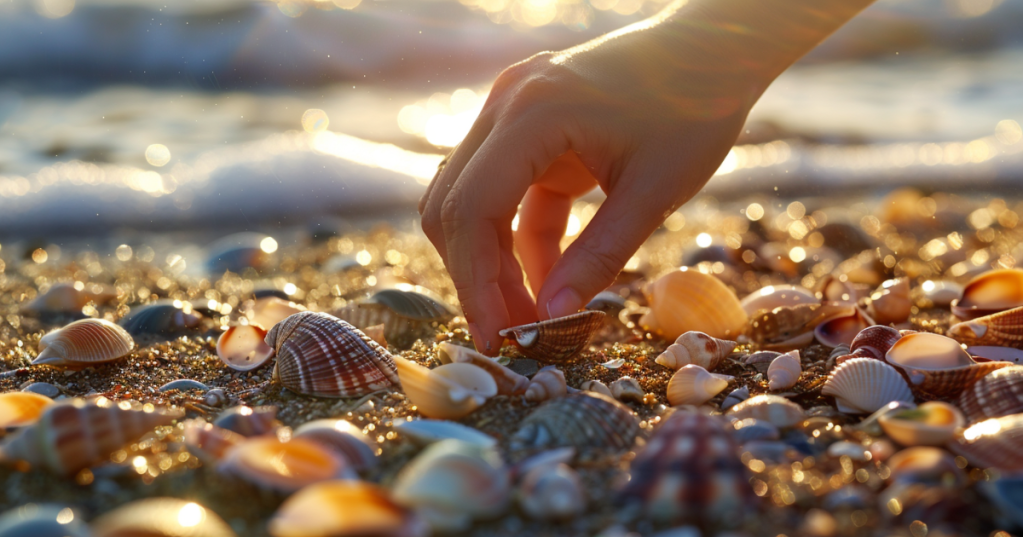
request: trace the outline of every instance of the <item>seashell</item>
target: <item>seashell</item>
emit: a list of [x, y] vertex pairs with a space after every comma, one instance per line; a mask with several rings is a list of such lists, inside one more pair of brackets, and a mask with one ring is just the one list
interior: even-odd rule
[[782, 397], [774, 395], [758, 395], [733, 406], [728, 410], [727, 415], [740, 420], [748, 418], [753, 418], [770, 423], [782, 429], [791, 427], [805, 419], [805, 414], [801, 406]]
[[281, 321], [292, 315], [306, 310], [305, 306], [274, 296], [266, 296], [256, 299], [251, 310], [247, 314], [247, 318], [254, 324], [269, 329]]
[[935, 447], [909, 447], [896, 453], [885, 462], [891, 471], [889, 481], [893, 483], [914, 483], [937, 484], [952, 482], [958, 485], [964, 483], [965, 477], [953, 458], [949, 453], [942, 449]]
[[356, 471], [362, 471], [374, 467], [377, 463], [376, 452], [376, 445], [360, 428], [345, 420], [337, 419], [320, 419], [307, 422], [294, 430], [291, 439], [309, 439], [331, 450], [340, 455], [351, 464]]
[[592, 392], [575, 392], [546, 402], [537, 408], [523, 420], [511, 440], [513, 449], [564, 447], [611, 449], [617, 451], [625, 450], [631, 447], [639, 431], [639, 420], [629, 408], [610, 397]]
[[701, 332], [690, 331], [683, 334], [660, 355], [654, 361], [663, 366], [676, 370], [687, 364], [698, 365], [709, 371], [715, 369], [724, 358], [728, 356], [737, 345], [737, 342], [714, 338]]
[[726, 388], [728, 384], [734, 377], [710, 373], [700, 366], [694, 365], [687, 365], [676, 371], [669, 381], [666, 394], [670, 406], [687, 405], [700, 405], [708, 401]]
[[530, 518], [538, 520], [568, 520], [584, 512], [586, 508], [586, 499], [582, 484], [576, 472], [564, 463], [553, 466], [542, 466], [534, 468], [525, 474], [519, 489], [519, 503], [522, 509]]
[[470, 427], [452, 421], [421, 419], [415, 419], [411, 421], [397, 421], [392, 426], [395, 431], [420, 445], [427, 445], [446, 440], [451, 439], [488, 448], [496, 446], [498, 441], [493, 437]]
[[987, 271], [975, 277], [967, 283], [963, 289], [961, 297], [951, 304], [953, 314], [961, 319], [969, 320], [1023, 306], [1023, 270], [1013, 268]]
[[387, 348], [387, 343], [385, 335], [385, 328], [383, 324], [378, 324], [366, 328], [362, 331], [374, 341], [384, 348]]
[[576, 449], [571, 447], [565, 447], [544, 451], [528, 457], [511, 466], [510, 471], [513, 481], [520, 481], [523, 476], [535, 470], [545, 468], [549, 469], [562, 464], [568, 465], [576, 457]]
[[91, 401], [76, 399], [49, 405], [35, 424], [21, 429], [13, 435], [8, 437], [0, 447], [0, 460], [22, 460], [61, 475], [71, 475], [82, 469], [108, 460], [110, 454], [137, 439], [157, 426], [168, 425], [183, 414], [180, 410], [168, 410], [126, 401], [114, 403], [102, 397]]
[[884, 360], [887, 353], [896, 342], [902, 338], [902, 334], [897, 329], [886, 326], [870, 326], [859, 332], [849, 345], [850, 352], [855, 353], [860, 357], [871, 357], [880, 360]]
[[727, 410], [739, 403], [746, 401], [750, 396], [749, 387], [743, 386], [734, 390], [728, 394], [721, 404], [721, 410]]
[[397, 370], [401, 380], [401, 384], [410, 401], [417, 406], [419, 413], [428, 417], [444, 419], [457, 419], [467, 415], [498, 393], [498, 389], [493, 377], [485, 370], [469, 363], [455, 363], [443, 365], [431, 370], [405, 359], [396, 357]]
[[486, 370], [493, 378], [498, 388], [498, 394], [505, 395], [520, 395], [526, 393], [531, 381], [526, 377], [515, 372], [499, 363], [495, 360], [467, 347], [445, 342], [441, 342], [437, 347], [438, 360], [442, 363], [468, 363]]
[[746, 470], [738, 455], [738, 446], [723, 422], [716, 418], [700, 414], [678, 411], [671, 414], [655, 431], [647, 444], [637, 455], [630, 468], [631, 477], [618, 496], [618, 503], [638, 505], [643, 515], [659, 523], [695, 523], [707, 528], [725, 528], [737, 526], [752, 509], [755, 497], [749, 484]]
[[835, 347], [841, 344], [851, 344], [854, 339], [861, 331], [876, 323], [859, 308], [855, 308], [850, 315], [835, 317], [820, 323], [814, 329], [814, 338], [820, 343], [828, 347]]
[[198, 312], [192, 310], [192, 306], [189, 302], [163, 300], [134, 308], [117, 323], [134, 337], [145, 335], [159, 335], [166, 336], [181, 333], [197, 327], [201, 323], [202, 315]]
[[623, 402], [630, 401], [643, 403], [645, 393], [637, 380], [631, 377], [625, 376], [613, 381], [610, 386], [610, 390], [614, 398]]
[[414, 510], [426, 520], [435, 533], [462, 531], [468, 529], [474, 519], [494, 517], [504, 512], [511, 498], [511, 485], [508, 475], [496, 450], [453, 440], [445, 440], [429, 446], [403, 468], [398, 475], [392, 490], [396, 502]]
[[529, 382], [528, 387], [524, 395], [527, 401], [538, 402], [562, 396], [567, 392], [567, 386], [564, 373], [553, 366], [547, 366], [540, 369]]
[[346, 322], [324, 313], [299, 312], [275, 325], [266, 335], [266, 343], [275, 349], [277, 360], [273, 378], [287, 389], [300, 394], [335, 398], [358, 397], [381, 390], [397, 387], [400, 383], [393, 358], [388, 352], [364, 334]]
[[881, 286], [873, 292], [869, 298], [867, 309], [868, 315], [879, 324], [885, 325], [902, 323], [909, 319], [913, 305], [910, 294], [909, 278], [898, 278], [883, 282]]
[[32, 361], [33, 366], [44, 364], [53, 366], [82, 368], [119, 359], [132, 351], [135, 345], [131, 336], [122, 328], [106, 320], [89, 318], [76, 321], [45, 335], [40, 339], [38, 356]]
[[293, 492], [313, 483], [335, 479], [352, 479], [356, 477], [352, 467], [342, 456], [312, 440], [294, 438], [287, 442], [283, 442], [274, 435], [249, 438], [228, 450], [224, 458], [218, 466], [219, 470], [263, 487], [283, 492]]
[[[260, 233], [250, 232], [243, 232], [225, 236], [207, 247], [209, 253], [206, 263], [206, 268], [211, 275], [218, 275], [228, 271], [240, 273], [249, 268], [259, 271], [266, 267], [270, 259], [270, 254], [276, 250], [276, 242], [270, 243], [273, 239]], [[264, 250], [263, 245], [268, 245]]]
[[1023, 452], [1019, 449], [1023, 442], [1023, 414], [1012, 414], [979, 422], [962, 431], [947, 447], [955, 454], [965, 457], [972, 465], [981, 468], [991, 468], [1010, 473], [1018, 473], [1023, 471]]
[[101, 516], [93, 522], [95, 537], [236, 537], [235, 533], [228, 524], [214, 512], [196, 503], [176, 498], [160, 497], [133, 501]]
[[698, 331], [720, 339], [735, 339], [743, 332], [748, 316], [734, 293], [715, 277], [685, 268], [670, 272], [645, 287], [643, 291], [651, 308], [640, 321], [640, 325], [668, 340], [674, 340], [687, 331]]
[[769, 311], [762, 311], [750, 317], [747, 335], [750, 341], [765, 350], [786, 351], [803, 347], [813, 341], [815, 328], [820, 324], [831, 319], [850, 316], [855, 314], [856, 307], [848, 304], [829, 303], [825, 304], [806, 304], [793, 307], [784, 307]]
[[199, 418], [185, 421], [182, 426], [184, 443], [190, 453], [207, 463], [213, 463], [222, 459], [230, 449], [245, 441], [245, 437], [235, 432], [218, 427]]
[[503, 337], [514, 340], [523, 354], [537, 361], [550, 364], [561, 364], [573, 362], [588, 343], [593, 334], [603, 325], [605, 314], [601, 311], [585, 311], [567, 316], [501, 330], [499, 334]]
[[43, 294], [37, 297], [28, 304], [21, 308], [22, 312], [29, 315], [82, 314], [82, 309], [91, 302], [98, 304], [106, 303], [117, 297], [117, 291], [112, 287], [100, 284], [84, 284], [80, 291], [74, 284], [64, 283], [58, 283], [53, 285]]
[[958, 406], [963, 412], [968, 422], [973, 423], [1012, 414], [1023, 413], [1023, 366], [1009, 366], [993, 372], [981, 378], [970, 387], [963, 391], [958, 400]]
[[1007, 347], [983, 346], [973, 346], [966, 349], [967, 353], [976, 361], [979, 359], [989, 361], [999, 361], [1010, 362], [1019, 365], [1023, 364], [1023, 350]]
[[839, 344], [830, 351], [829, 356], [826, 362], [826, 369], [830, 371], [838, 363], [840, 358], [844, 358], [850, 355], [850, 350], [848, 345], [844, 344]]
[[48, 397], [34, 393], [21, 391], [0, 394], [0, 429], [25, 426], [36, 422], [47, 407], [53, 404], [53, 400]]
[[905, 446], [939, 446], [944, 444], [955, 436], [956, 429], [961, 428], [965, 422], [962, 414], [957, 408], [945, 403], [934, 401], [924, 403], [915, 409], [909, 409], [886, 413], [878, 417], [878, 423], [888, 437]]
[[230, 327], [220, 335], [217, 342], [216, 349], [218, 357], [230, 368], [237, 371], [247, 371], [255, 369], [266, 363], [274, 355], [274, 349], [265, 343], [266, 330], [257, 325], [237, 325]]
[[740, 302], [741, 306], [748, 315], [752, 316], [761, 310], [773, 310], [779, 307], [789, 307], [804, 304], [816, 304], [820, 302], [815, 293], [803, 287], [783, 284], [767, 286], [744, 297]]
[[225, 390], [221, 388], [215, 388], [208, 391], [203, 398], [203, 402], [208, 406], [217, 407], [223, 406], [229, 403], [231, 399]]
[[277, 408], [273, 406], [265, 406], [251, 407], [242, 405], [230, 408], [221, 413], [213, 423], [216, 426], [239, 434], [246, 437], [258, 436], [271, 433], [282, 424], [276, 419]]
[[0, 536], [5, 537], [91, 537], [92, 534], [84, 523], [81, 516], [70, 508], [53, 505], [39, 505], [30, 503], [5, 512], [0, 518]]
[[175, 390], [179, 391], [200, 390], [205, 392], [209, 390], [208, 386], [198, 381], [190, 379], [176, 379], [178, 380], [171, 381], [165, 384], [158, 389], [159, 392], [165, 392]]
[[916, 392], [926, 398], [945, 398], [956, 397], [977, 380], [991, 372], [1009, 366], [1009, 362], [992, 362], [976, 363], [956, 341], [941, 335], [929, 333], [913, 333], [905, 336], [895, 343], [886, 355], [886, 361], [902, 370]]
[[889, 414], [916, 409], [917, 405], [913, 402], [899, 401], [893, 401], [879, 409], [853, 427], [872, 436], [880, 436], [885, 433], [879, 422], [880, 417]]
[[370, 483], [358, 481], [327, 481], [305, 487], [287, 499], [278, 509], [268, 523], [268, 532], [273, 537], [339, 537], [348, 536], [407, 537], [426, 537], [430, 530], [422, 520], [391, 500], [386, 490]]
[[753, 367], [762, 373], [766, 373], [773, 361], [783, 354], [775, 351], [757, 351], [746, 356], [742, 361], [742, 364]]
[[598, 380], [587, 380], [580, 385], [580, 389], [586, 391], [603, 394], [609, 397], [614, 397], [610, 389], [602, 382]]
[[618, 369], [622, 367], [626, 362], [626, 360], [622, 358], [616, 358], [618, 359], [613, 359], [606, 362], [599, 364], [603, 367], [607, 369]]
[[952, 281], [935, 281], [929, 280], [922, 283], [914, 294], [918, 296], [918, 302], [921, 307], [933, 307], [944, 308], [948, 307], [962, 295], [964, 289], [962, 285]]
[[609, 291], [602, 291], [593, 297], [590, 302], [586, 305], [584, 309], [602, 311], [610, 317], [617, 317], [618, 313], [626, 307], [625, 298], [617, 293]]
[[884, 362], [868, 358], [855, 358], [846, 361], [839, 365], [829, 375], [822, 390], [822, 394], [835, 397], [838, 410], [844, 413], [855, 414], [870, 414], [893, 401], [913, 402], [913, 396], [906, 382], [894, 368]]
[[969, 321], [958, 323], [950, 327], [948, 331], [948, 336], [968, 346], [999, 346], [1023, 349], [1023, 306], [990, 315], [979, 317]]
[[817, 289], [817, 293], [820, 297], [822, 301], [849, 304], [856, 304], [863, 293], [861, 287], [850, 282], [843, 276], [827, 275], [820, 280]]
[[769, 381], [769, 389], [773, 391], [784, 390], [792, 387], [796, 385], [802, 372], [799, 351], [792, 351], [783, 354], [771, 362], [767, 372], [767, 376]]
[[869, 451], [862, 444], [846, 441], [840, 441], [829, 445], [826, 453], [832, 458], [848, 457], [852, 460], [860, 462], [864, 462], [870, 460], [872, 456]]
[[46, 382], [35, 382], [30, 384], [22, 389], [23, 392], [33, 393], [45, 396], [49, 398], [53, 398], [59, 396], [61, 393], [61, 389], [53, 384]]
[[752, 418], [748, 418], [739, 420], [732, 424], [735, 431], [734, 438], [741, 444], [757, 440], [779, 440], [781, 436], [778, 427], [770, 423]]
[[401, 283], [398, 288], [382, 289], [364, 300], [352, 302], [343, 308], [334, 312], [336, 316], [361, 329], [380, 324], [384, 325], [384, 339], [401, 348], [408, 348], [417, 340], [432, 333], [434, 323], [447, 323], [457, 314], [441, 298], [425, 288]]

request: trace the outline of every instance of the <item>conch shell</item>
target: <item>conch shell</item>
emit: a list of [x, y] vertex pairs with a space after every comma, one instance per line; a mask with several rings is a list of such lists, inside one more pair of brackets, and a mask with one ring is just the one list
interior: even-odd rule
[[672, 406], [685, 405], [700, 405], [709, 400], [725, 389], [733, 377], [729, 376], [710, 373], [702, 367], [690, 364], [682, 367], [670, 378], [667, 388], [667, 399]]
[[644, 291], [651, 308], [640, 321], [640, 325], [669, 340], [674, 340], [687, 331], [698, 331], [720, 339], [735, 339], [743, 332], [748, 316], [734, 293], [715, 277], [684, 267], [680, 270], [670, 272], [647, 286]]
[[961, 319], [968, 320], [1023, 306], [1023, 270], [1013, 268], [993, 270], [981, 274], [973, 278], [963, 289], [962, 296], [952, 303], [952, 312]]
[[567, 391], [567, 387], [564, 373], [553, 366], [546, 366], [538, 371], [529, 382], [527, 390], [525, 392], [525, 400], [533, 402], [538, 402], [543, 401], [564, 395]]
[[443, 365], [431, 370], [403, 358], [395, 357], [401, 384], [406, 394], [422, 415], [433, 418], [446, 419], [457, 419], [466, 416], [498, 393], [497, 385], [492, 376], [483, 369], [467, 363], [455, 363]]
[[45, 364], [54, 366], [80, 368], [116, 360], [130, 353], [134, 348], [134, 342], [130, 334], [123, 328], [106, 320], [89, 318], [73, 322], [62, 328], [48, 333], [41, 338], [39, 343], [40, 353], [31, 363], [35, 365]]
[[712, 337], [704, 333], [696, 331], [690, 331], [683, 334], [660, 355], [654, 361], [663, 366], [676, 370], [685, 365], [691, 364], [698, 365], [709, 371], [715, 369], [732, 351], [737, 346], [736, 342]]
[[799, 351], [792, 351], [783, 354], [772, 361], [768, 369], [767, 374], [769, 382], [769, 389], [775, 391], [787, 389], [793, 387], [797, 383], [801, 373], [801, 367]]

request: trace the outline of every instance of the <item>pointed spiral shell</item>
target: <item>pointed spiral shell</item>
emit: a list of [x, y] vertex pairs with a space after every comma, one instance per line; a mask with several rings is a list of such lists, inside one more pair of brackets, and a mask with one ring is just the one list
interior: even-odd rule
[[802, 370], [799, 355], [799, 351], [792, 351], [783, 354], [771, 362], [767, 372], [767, 376], [769, 381], [769, 389], [773, 391], [788, 389], [795, 385], [798, 381]]
[[712, 337], [704, 333], [695, 331], [690, 331], [681, 335], [660, 355], [655, 359], [656, 363], [676, 370], [688, 364], [698, 365], [709, 371], [715, 369], [724, 358], [728, 356], [737, 345], [736, 342]]
[[530, 381], [527, 389], [525, 392], [525, 398], [527, 401], [538, 402], [543, 401], [564, 395], [567, 391], [567, 385], [563, 372], [552, 366], [546, 366], [538, 371]]
[[699, 405], [709, 400], [726, 388], [729, 382], [733, 377], [709, 373], [702, 367], [695, 365], [686, 365], [677, 371], [670, 379], [667, 388], [667, 399], [672, 406], [685, 405]]

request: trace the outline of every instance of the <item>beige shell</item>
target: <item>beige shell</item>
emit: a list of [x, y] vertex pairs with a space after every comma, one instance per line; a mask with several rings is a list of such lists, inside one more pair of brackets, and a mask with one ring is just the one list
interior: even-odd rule
[[247, 439], [228, 450], [225, 457], [218, 467], [220, 471], [231, 474], [265, 488], [285, 492], [293, 492], [313, 483], [335, 479], [348, 478], [355, 478], [354, 471], [345, 459], [317, 443], [307, 439], [292, 439], [287, 442], [283, 442], [275, 436], [260, 436]]
[[268, 523], [268, 532], [274, 537], [378, 536], [383, 537], [426, 537], [429, 533], [428, 526], [411, 512], [395, 503], [386, 490], [373, 484], [360, 481], [327, 481], [305, 487], [287, 499], [277, 510]]
[[133, 350], [135, 345], [133, 339], [124, 328], [105, 320], [89, 318], [73, 322], [64, 327], [48, 333], [40, 339], [38, 356], [32, 361], [33, 366], [43, 364], [62, 367], [83, 368], [87, 366], [113, 361], [125, 356]]
[[0, 429], [25, 426], [36, 422], [48, 406], [53, 405], [53, 400], [48, 397], [39, 394], [28, 392], [12, 392], [0, 394]]
[[761, 349], [783, 352], [801, 348], [812, 342], [814, 338], [814, 330], [818, 325], [831, 319], [854, 315], [856, 307], [850, 304], [828, 303], [826, 304], [807, 304], [791, 307], [784, 307], [769, 311], [762, 311], [749, 318], [746, 337]]
[[965, 285], [961, 297], [952, 304], [952, 312], [961, 319], [968, 320], [1023, 306], [1023, 270], [1013, 268], [992, 270], [978, 275]]
[[1018, 473], [1023, 471], [1023, 452], [1020, 448], [1023, 443], [1023, 413], [989, 419], [975, 424], [961, 432], [956, 439], [948, 444], [950, 451], [964, 457], [973, 465], [982, 468], [991, 468], [1010, 473]]
[[360, 428], [345, 420], [337, 419], [320, 419], [307, 422], [295, 429], [292, 436], [293, 439], [303, 438], [308, 439], [332, 450], [340, 455], [352, 465], [355, 470], [360, 471], [373, 467], [378, 463], [375, 452], [376, 444]]
[[216, 349], [218, 357], [230, 368], [237, 371], [247, 371], [258, 368], [270, 360], [275, 350], [264, 342], [268, 331], [257, 325], [236, 325], [228, 328], [218, 339]]
[[468, 363], [455, 363], [442, 365], [432, 370], [402, 358], [394, 357], [403, 388], [410, 401], [417, 406], [418, 412], [427, 417], [443, 419], [458, 419], [467, 415], [498, 393], [497, 385], [492, 377], [486, 370]]
[[645, 396], [643, 389], [637, 380], [631, 377], [625, 376], [613, 381], [610, 386], [610, 390], [614, 398], [623, 402], [632, 401], [642, 403]]
[[512, 438], [511, 443], [513, 450], [570, 446], [582, 449], [607, 449], [619, 451], [632, 447], [639, 430], [639, 420], [629, 408], [611, 397], [592, 392], [573, 392], [561, 397], [547, 401], [538, 407], [523, 420]]
[[304, 306], [280, 298], [275, 296], [266, 296], [256, 300], [252, 308], [247, 314], [247, 316], [253, 324], [259, 325], [268, 330], [281, 321], [292, 315], [307, 310]]
[[447, 342], [443, 342], [437, 345], [437, 353], [439, 361], [443, 364], [450, 363], [468, 363], [479, 367], [487, 371], [494, 379], [498, 388], [498, 394], [505, 395], [517, 395], [524, 394], [530, 384], [529, 379], [500, 364], [495, 360], [467, 347], [457, 345]]
[[908, 278], [899, 278], [891, 280], [887, 280], [870, 295], [868, 305], [868, 313], [873, 320], [882, 325], [896, 324], [904, 322], [909, 318], [913, 304], [910, 295], [910, 287]]
[[801, 406], [777, 395], [758, 395], [740, 402], [729, 408], [727, 415], [740, 420], [750, 418], [768, 422], [779, 428], [786, 428], [794, 426], [805, 418], [805, 414]]
[[614, 397], [611, 391], [604, 383], [599, 380], [587, 380], [580, 385], [580, 389], [586, 391], [597, 393], [610, 397]]
[[92, 525], [94, 537], [236, 537], [235, 533], [228, 524], [213, 511], [193, 502], [181, 499], [168, 497], [158, 497], [138, 500], [131, 502], [105, 514], [95, 520]]
[[748, 316], [735, 294], [719, 280], [713, 276], [684, 268], [670, 272], [645, 287], [644, 292], [651, 309], [640, 321], [640, 325], [668, 340], [674, 340], [687, 331], [698, 331], [720, 339], [735, 339], [743, 332]]
[[519, 488], [519, 503], [523, 510], [530, 518], [538, 520], [569, 520], [586, 510], [586, 497], [582, 483], [577, 473], [564, 463], [553, 465], [543, 465], [535, 467], [525, 474]]
[[769, 383], [769, 389], [773, 391], [785, 390], [796, 385], [802, 372], [799, 351], [792, 351], [783, 354], [772, 361], [768, 369], [767, 376]]
[[923, 398], [949, 398], [956, 397], [975, 382], [989, 373], [1011, 365], [1007, 362], [988, 362], [978, 363], [953, 339], [936, 334], [920, 332], [906, 335], [897, 341], [886, 354], [886, 361], [902, 370], [912, 387]]
[[968, 421], [972, 423], [1012, 414], [1023, 413], [1023, 366], [1012, 365], [988, 374], [963, 391], [958, 400], [958, 406], [964, 413]]
[[594, 333], [603, 326], [606, 314], [601, 311], [585, 311], [579, 313], [502, 330], [498, 333], [503, 337], [514, 340], [524, 355], [540, 362], [552, 364], [561, 364], [575, 361], [578, 355], [588, 344]]
[[853, 309], [851, 314], [832, 318], [818, 324], [814, 329], [814, 338], [820, 343], [828, 347], [836, 347], [843, 344], [850, 345], [857, 335], [867, 328], [875, 324], [874, 320], [857, 307]]
[[852, 414], [869, 414], [881, 408], [892, 401], [914, 401], [913, 396], [905, 380], [893, 367], [881, 361], [870, 358], [855, 358], [845, 361], [836, 367], [829, 375], [822, 390], [822, 394], [835, 397], [839, 411]]
[[189, 452], [207, 463], [213, 463], [222, 459], [230, 449], [245, 441], [245, 437], [233, 431], [218, 427], [200, 418], [185, 421], [182, 425], [184, 442]]
[[956, 430], [964, 425], [965, 420], [958, 408], [943, 402], [932, 401], [924, 403], [915, 409], [908, 409], [884, 414], [878, 417], [878, 422], [887, 436], [905, 446], [941, 446], [953, 438]]
[[999, 346], [1023, 349], [1023, 307], [1019, 307], [953, 325], [948, 331], [948, 335], [961, 343], [971, 346]]
[[687, 364], [698, 365], [710, 371], [716, 368], [721, 362], [726, 357], [736, 348], [737, 342], [714, 338], [704, 333], [695, 331], [690, 331], [681, 335], [660, 355], [654, 360], [658, 364], [676, 370]]
[[803, 287], [784, 284], [766, 286], [744, 297], [740, 302], [741, 306], [748, 315], [752, 315], [761, 310], [772, 310], [779, 307], [795, 306], [800, 304], [813, 303], [818, 303], [819, 301], [815, 293]]
[[562, 396], [567, 392], [567, 386], [564, 373], [553, 366], [546, 366], [538, 371], [529, 382], [528, 387], [524, 394], [526, 401], [538, 402]]
[[363, 332], [374, 341], [384, 348], [387, 348], [387, 344], [385, 332], [385, 325], [381, 324], [377, 324], [364, 328]]
[[668, 382], [666, 395], [670, 405], [674, 406], [683, 405], [700, 405], [708, 401], [726, 388], [728, 384], [734, 377], [710, 373], [705, 369], [699, 366], [690, 364], [678, 369]]

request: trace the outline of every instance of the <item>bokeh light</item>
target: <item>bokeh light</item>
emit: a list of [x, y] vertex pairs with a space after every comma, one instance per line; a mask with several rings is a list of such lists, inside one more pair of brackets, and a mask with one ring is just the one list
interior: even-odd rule
[[75, 0], [34, 0], [33, 5], [37, 13], [47, 18], [56, 19], [64, 17], [70, 14], [74, 9], [76, 4]]
[[195, 503], [191, 502], [183, 506], [178, 513], [177, 521], [180, 526], [187, 528], [195, 527], [205, 519], [205, 512], [204, 508]]
[[486, 93], [479, 93], [469, 88], [461, 88], [450, 94], [442, 93], [434, 93], [429, 99], [403, 107], [397, 116], [398, 124], [402, 131], [425, 138], [429, 143], [439, 147], [454, 147], [466, 136], [479, 114], [486, 99]]
[[171, 153], [168, 147], [162, 144], [150, 144], [145, 151], [145, 159], [151, 166], [160, 167], [165, 166], [171, 159]]
[[996, 126], [995, 131], [995, 136], [1001, 144], [1010, 145], [1017, 143], [1023, 138], [1023, 129], [1018, 122], [1010, 119], [1001, 120]]
[[320, 109], [308, 109], [302, 114], [301, 122], [303, 129], [307, 132], [315, 133], [325, 131], [329, 124], [329, 119], [326, 113]]
[[273, 253], [277, 251], [278, 247], [278, 243], [274, 238], [270, 237], [266, 237], [260, 241], [260, 248], [263, 252], [268, 253]]

